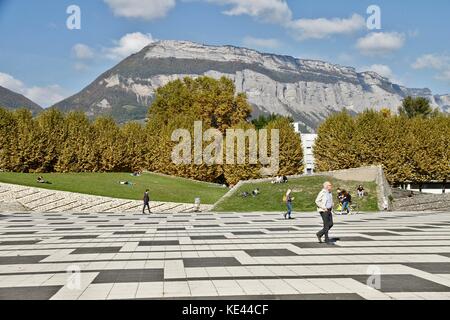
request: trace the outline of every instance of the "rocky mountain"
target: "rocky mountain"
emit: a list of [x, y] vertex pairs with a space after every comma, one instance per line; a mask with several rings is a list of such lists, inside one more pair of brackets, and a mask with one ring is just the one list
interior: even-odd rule
[[303, 123], [306, 128], [313, 130], [329, 114], [346, 108], [357, 113], [369, 108], [381, 109], [386, 107], [396, 111], [405, 95], [428, 97], [434, 106], [450, 112], [450, 96], [434, 96], [429, 89], [411, 89], [395, 84], [373, 72], [358, 72], [353, 68], [336, 65], [321, 61], [298, 59], [288, 56], [261, 53], [253, 50], [231, 46], [211, 46], [183, 41], [159, 41], [151, 44], [138, 53], [127, 58], [110, 70], [103, 74], [81, 92], [53, 106], [65, 111], [81, 110], [91, 117], [102, 114], [109, 114], [120, 122], [143, 119], [158, 87], [162, 86], [173, 80], [188, 76], [195, 77], [201, 75], [216, 77], [226, 76], [234, 80], [238, 92], [245, 92], [254, 108], [254, 116], [264, 113], [275, 113], [292, 116], [295, 120]]
[[22, 95], [0, 86], [0, 107], [12, 110], [21, 108], [25, 108], [31, 110], [34, 116], [43, 110], [40, 106], [29, 99]]

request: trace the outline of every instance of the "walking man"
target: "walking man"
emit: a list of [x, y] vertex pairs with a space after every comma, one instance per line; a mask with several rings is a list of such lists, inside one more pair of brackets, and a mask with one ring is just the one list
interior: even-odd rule
[[332, 188], [332, 184], [329, 182], [325, 182], [322, 190], [318, 195], [316, 201], [317, 209], [321, 216], [323, 221], [323, 229], [316, 234], [318, 239], [321, 244], [322, 242], [322, 237], [325, 236], [325, 241], [327, 244], [331, 244], [328, 234], [329, 230], [333, 227], [333, 223], [332, 210], [334, 205], [333, 203]]
[[150, 203], [149, 190], [147, 189], [144, 194], [143, 200], [144, 204], [143, 210], [143, 214], [145, 214], [145, 209], [147, 208], [149, 212], [150, 215], [152, 213], [150, 207]]

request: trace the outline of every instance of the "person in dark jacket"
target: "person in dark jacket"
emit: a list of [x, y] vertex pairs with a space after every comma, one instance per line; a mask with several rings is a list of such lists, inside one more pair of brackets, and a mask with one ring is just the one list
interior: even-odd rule
[[150, 207], [150, 203], [149, 190], [147, 189], [144, 194], [143, 200], [144, 204], [143, 210], [143, 214], [145, 214], [145, 209], [147, 208], [149, 212], [150, 215], [152, 213]]

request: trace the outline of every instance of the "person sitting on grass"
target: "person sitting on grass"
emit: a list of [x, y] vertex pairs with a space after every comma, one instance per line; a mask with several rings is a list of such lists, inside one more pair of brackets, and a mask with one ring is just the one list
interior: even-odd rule
[[361, 185], [359, 185], [357, 189], [357, 191], [359, 198], [363, 198], [365, 194], [365, 190], [363, 186]]
[[247, 198], [250, 194], [247, 192], [245, 191], [241, 193], [241, 197], [243, 198]]
[[51, 183], [47, 181], [41, 176], [40, 175], [37, 179], [37, 183], [42, 184], [49, 184]]
[[258, 187], [257, 189], [253, 190], [252, 193], [253, 197], [255, 197], [259, 195], [260, 193], [260, 191]]
[[133, 184], [131, 182], [127, 181], [120, 181], [119, 183], [122, 185], [128, 185], [132, 186]]

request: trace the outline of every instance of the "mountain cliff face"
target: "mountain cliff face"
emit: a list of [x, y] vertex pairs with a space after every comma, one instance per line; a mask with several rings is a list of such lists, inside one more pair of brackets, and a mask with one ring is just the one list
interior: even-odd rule
[[44, 110], [40, 106], [29, 99], [22, 95], [0, 86], [0, 107], [8, 109], [13, 110], [21, 108], [29, 109], [35, 115]]
[[450, 96], [434, 96], [429, 89], [411, 89], [394, 84], [374, 72], [357, 73], [354, 68], [335, 65], [321, 61], [297, 59], [293, 57], [261, 53], [248, 49], [229, 46], [210, 46], [182, 41], [160, 41], [149, 45], [140, 52], [129, 57], [102, 75], [81, 92], [53, 106], [65, 111], [81, 110], [91, 117], [103, 114], [111, 115], [120, 122], [143, 119], [158, 87], [165, 85], [170, 81], [188, 76], [193, 77], [205, 75], [217, 78], [225, 76], [233, 80], [239, 92], [245, 92], [254, 108], [254, 116], [264, 113], [277, 113], [283, 115], [289, 115], [312, 130], [331, 113], [342, 110], [344, 107], [356, 113], [368, 108], [380, 109], [388, 107], [395, 112], [405, 96], [423, 96], [429, 99], [434, 106], [438, 106], [445, 110], [450, 111]]

